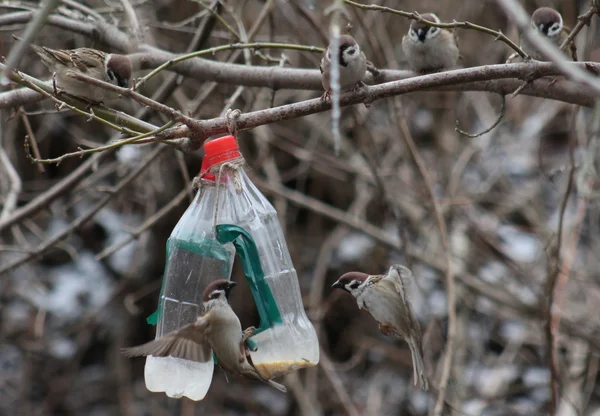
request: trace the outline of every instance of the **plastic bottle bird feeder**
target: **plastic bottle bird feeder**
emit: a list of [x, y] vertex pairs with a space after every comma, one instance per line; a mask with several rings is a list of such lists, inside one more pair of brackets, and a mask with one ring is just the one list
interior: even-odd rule
[[[296, 273], [291, 260], [275, 209], [250, 180], [243, 168], [244, 163], [234, 136], [227, 136], [204, 143], [205, 155], [202, 162], [200, 188], [195, 198], [174, 229], [167, 243], [167, 259], [158, 310], [147, 322], [157, 324], [157, 338], [194, 320], [202, 311], [202, 292], [211, 281], [230, 278], [235, 249], [229, 241], [251, 248], [253, 271], [257, 277], [249, 279], [261, 319], [260, 329], [248, 340], [258, 348], [250, 353], [251, 361], [264, 378], [270, 379], [302, 368], [316, 365], [319, 360], [319, 346], [315, 330], [305, 314]], [[146, 362], [145, 373], [146, 388], [154, 392], [164, 392], [170, 397], [178, 398], [185, 396], [193, 400], [203, 400], [212, 380], [214, 365], [212, 360], [200, 363], [171, 357], [149, 357]], [[217, 227], [221, 234], [218, 242], [216, 232]], [[220, 224], [236, 225], [233, 229]]]
[[[213, 280], [230, 278], [235, 251], [231, 244], [222, 245], [215, 238], [215, 224], [221, 222], [232, 223], [231, 211], [222, 208], [230, 205], [226, 188], [220, 188], [213, 175], [207, 174], [202, 177], [199, 189], [192, 203], [180, 219], [167, 242], [166, 253], [166, 263], [158, 309], [147, 321], [151, 324], [157, 324], [156, 338], [160, 337], [167, 333], [195, 320], [202, 313], [202, 292]], [[178, 398], [185, 396], [193, 400], [203, 399], [212, 381], [214, 362], [195, 362], [172, 357], [157, 357], [149, 356], [146, 361], [145, 370], [145, 381], [147, 389], [154, 392], [165, 392], [169, 397]], [[236, 144], [234, 149], [217, 145], [208, 149], [202, 163], [201, 173], [207, 172], [213, 164], [219, 163], [224, 156], [232, 158], [239, 157]]]

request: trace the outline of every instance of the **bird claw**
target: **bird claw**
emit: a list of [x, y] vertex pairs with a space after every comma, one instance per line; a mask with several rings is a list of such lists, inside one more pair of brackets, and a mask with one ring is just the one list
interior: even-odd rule
[[240, 344], [240, 351], [242, 356], [249, 356], [249, 351], [253, 352], [257, 350], [256, 346], [253, 347], [246, 344], [247, 340], [253, 335], [256, 330], [256, 328], [254, 327], [250, 327], [243, 331], [242, 338]]
[[321, 97], [320, 96], [321, 101], [326, 101], [331, 99], [331, 89], [329, 89], [325, 91]]
[[249, 327], [243, 331], [243, 335], [242, 340], [245, 342], [248, 338], [252, 336], [256, 330], [256, 328], [252, 326], [250, 327]]

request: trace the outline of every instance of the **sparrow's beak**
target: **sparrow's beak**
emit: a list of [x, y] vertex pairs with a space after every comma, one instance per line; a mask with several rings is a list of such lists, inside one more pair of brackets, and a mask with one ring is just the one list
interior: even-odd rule
[[418, 29], [417, 33], [418, 39], [422, 42], [424, 42], [426, 37], [427, 31], [426, 29], [420, 28], [422, 29]]
[[231, 289], [237, 285], [238, 284], [234, 281], [228, 281], [228, 283], [226, 285], [225, 289], [227, 292], [231, 290]]
[[335, 288], [344, 289], [344, 285], [340, 281], [336, 281], [332, 286], [332, 288]]

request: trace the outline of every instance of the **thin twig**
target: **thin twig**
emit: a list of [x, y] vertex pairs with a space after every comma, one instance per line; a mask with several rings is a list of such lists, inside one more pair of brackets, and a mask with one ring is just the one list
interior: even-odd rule
[[591, 22], [591, 17], [599, 12], [596, 7], [592, 6], [586, 13], [578, 17], [578, 21], [575, 27], [571, 31], [568, 36], [559, 47], [560, 50], [565, 50], [566, 48], [574, 39], [583, 28], [585, 25], [589, 26]]
[[[25, 139], [27, 140], [35, 158], [41, 158], [38, 145], [33, 130], [29, 121], [28, 115], [27, 115], [22, 107], [17, 110], [24, 125], [27, 134]], [[45, 168], [42, 163], [38, 163], [37, 165], [39, 173], [45, 173]]]
[[175, 124], [175, 121], [170, 121], [161, 127], [151, 132], [141, 134], [125, 139], [113, 142], [107, 145], [97, 147], [88, 149], [81, 149], [75, 152], [67, 153], [59, 157], [50, 159], [39, 159], [32, 156], [28, 153], [26, 155], [33, 163], [51, 164], [55, 163], [58, 165], [65, 159], [78, 156], [82, 157], [87, 154], [102, 152], [119, 148], [125, 145], [134, 144], [140, 140], [160, 133]]
[[498, 118], [494, 121], [490, 127], [478, 133], [469, 133], [460, 129], [458, 120], [456, 120], [456, 124], [455, 131], [462, 135], [472, 138], [476, 138], [481, 136], [489, 132], [495, 128], [501, 121], [505, 114], [505, 105], [506, 99], [504, 95], [501, 95], [501, 107], [500, 112]]

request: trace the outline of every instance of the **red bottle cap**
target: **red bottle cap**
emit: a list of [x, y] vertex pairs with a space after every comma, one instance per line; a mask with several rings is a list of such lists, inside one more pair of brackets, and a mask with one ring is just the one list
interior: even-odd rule
[[208, 171], [213, 166], [220, 163], [240, 157], [239, 147], [234, 136], [229, 135], [222, 137], [204, 143], [205, 156], [203, 158], [199, 175], [204, 179], [215, 181], [216, 179], [214, 175]]

